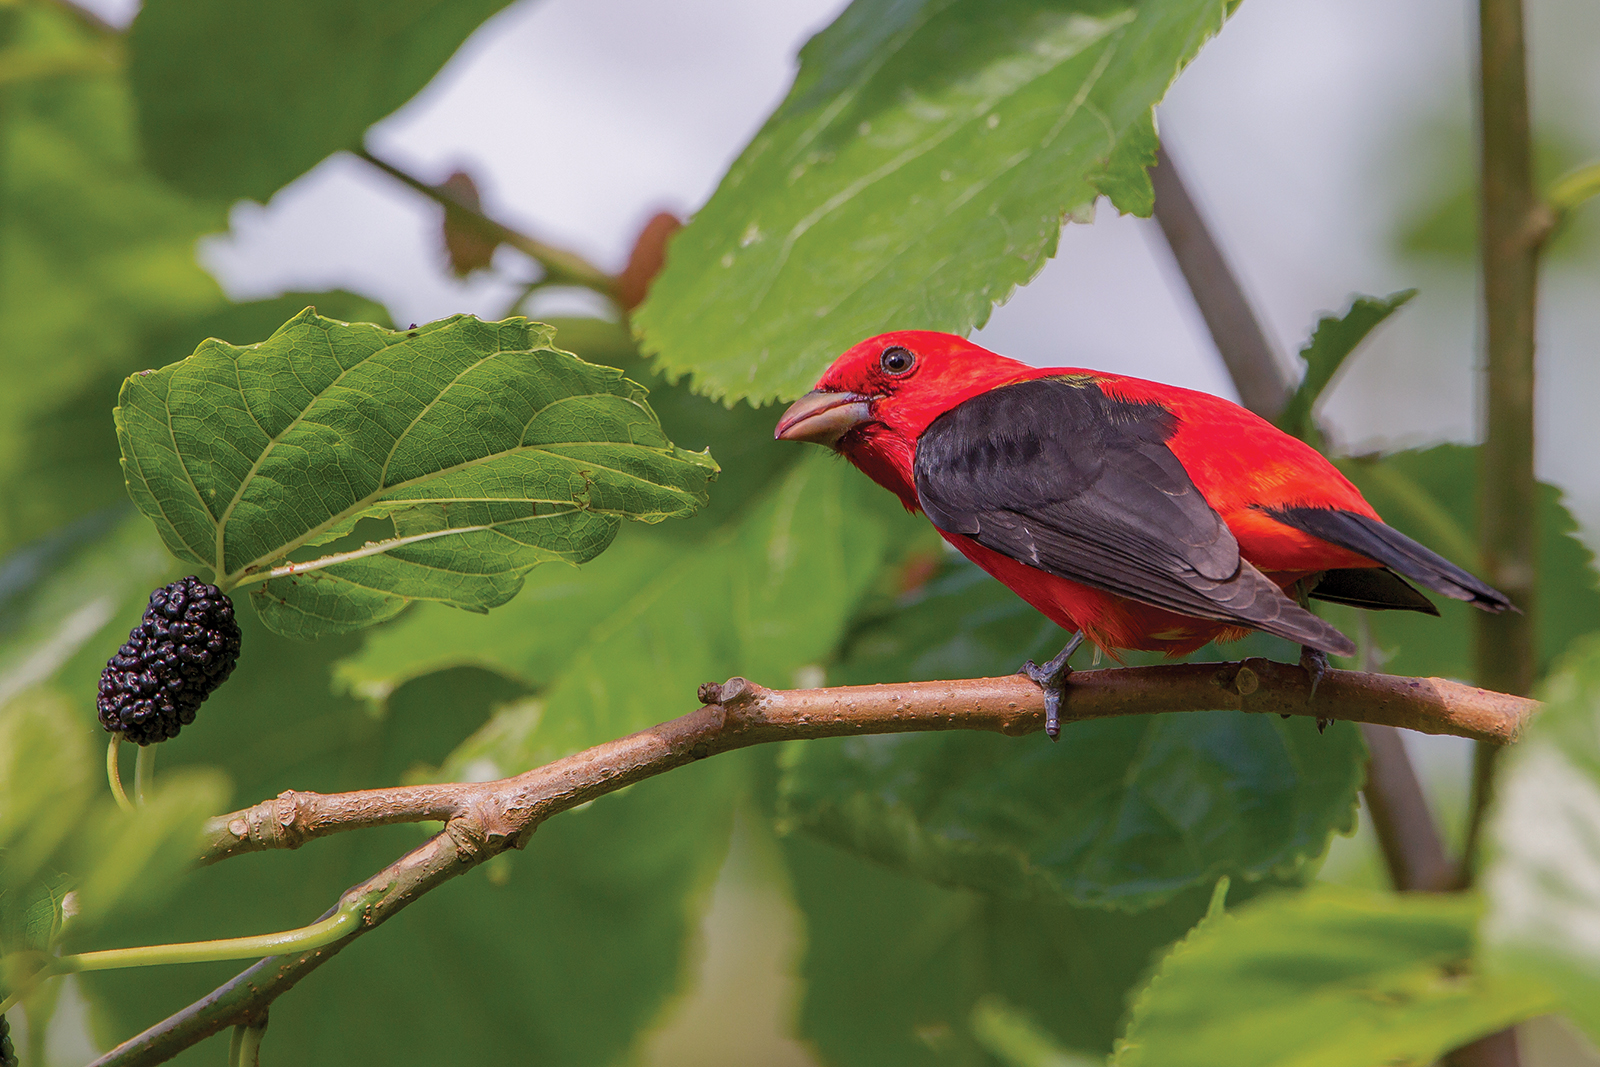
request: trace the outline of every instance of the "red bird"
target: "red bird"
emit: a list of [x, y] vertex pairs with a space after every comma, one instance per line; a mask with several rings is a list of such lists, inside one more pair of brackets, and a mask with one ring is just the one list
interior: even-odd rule
[[1234, 641], [1255, 628], [1301, 643], [1314, 681], [1329, 654], [1352, 655], [1356, 648], [1344, 634], [1303, 607], [1304, 596], [1368, 608], [1438, 612], [1408, 581], [1496, 613], [1513, 607], [1503, 594], [1384, 523], [1355, 487], [1317, 451], [1232, 402], [1195, 391], [1087, 369], [1030, 367], [949, 334], [903, 330], [874, 337], [849, 349], [778, 422], [775, 438], [827, 444], [932, 522], [946, 541], [1053, 621], [1078, 635], [1050, 664], [1023, 668], [1045, 690], [1049, 736], [1056, 737], [1067, 658], [1084, 636], [1111, 655], [1128, 648], [1184, 655], [1211, 641]]

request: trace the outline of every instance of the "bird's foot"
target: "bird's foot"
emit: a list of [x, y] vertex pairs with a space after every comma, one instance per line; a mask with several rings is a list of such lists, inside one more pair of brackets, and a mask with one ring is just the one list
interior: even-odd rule
[[1059, 740], [1061, 703], [1064, 697], [1066, 682], [1072, 671], [1068, 661], [1073, 653], [1081, 646], [1084, 638], [1081, 632], [1074, 635], [1060, 653], [1044, 665], [1038, 665], [1029, 659], [1019, 671], [1040, 687], [1045, 696], [1046, 732], [1052, 741]]
[[[1314, 700], [1318, 688], [1329, 667], [1327, 653], [1309, 646], [1302, 646], [1299, 664], [1306, 671], [1310, 685], [1310, 693], [1308, 697], [1308, 704]], [[1316, 720], [1319, 733], [1324, 732], [1331, 720], [1319, 717]]]

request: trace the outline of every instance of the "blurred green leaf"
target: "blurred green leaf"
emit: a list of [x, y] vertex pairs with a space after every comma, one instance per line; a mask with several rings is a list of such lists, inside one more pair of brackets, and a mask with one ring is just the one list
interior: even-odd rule
[[1366, 750], [1352, 724], [1337, 724], [1322, 736], [1311, 721], [1219, 711], [1099, 720], [1064, 725], [1059, 746], [1040, 736], [1018, 739], [980, 734], [891, 735], [818, 741], [793, 751], [781, 789], [783, 816], [806, 831], [942, 884], [968, 886], [1026, 898], [1139, 909], [1160, 902], [1185, 889], [1210, 884], [1223, 874], [1253, 879], [1291, 874], [1322, 854], [1334, 832], [1352, 833]]
[[[387, 313], [377, 304], [341, 291], [319, 293], [293, 293], [273, 299], [228, 305], [194, 316], [168, 320], [147, 328], [122, 359], [94, 368], [92, 376], [67, 393], [49, 384], [33, 397], [33, 408], [22, 414], [14, 470], [0, 463], [0, 494], [16, 505], [12, 530], [20, 536], [58, 527], [95, 511], [127, 502], [127, 490], [120, 464], [113, 413], [123, 378], [140, 369], [163, 366], [187, 355], [209, 337], [248, 342], [267, 335], [306, 306], [315, 304], [323, 314], [345, 321], [387, 322]], [[18, 390], [26, 393], [29, 383], [18, 382]]]
[[624, 517], [651, 522], [696, 510], [717, 467], [707, 456], [672, 447], [644, 400], [645, 391], [616, 371], [584, 363], [552, 347], [553, 330], [521, 320], [487, 323], [461, 315], [404, 333], [328, 320], [307, 309], [262, 343], [242, 348], [209, 340], [181, 363], [127, 379], [116, 413], [130, 492], [176, 556], [213, 569], [225, 587], [258, 582], [293, 553], [323, 545], [325, 553], [250, 590], [254, 604], [275, 631], [300, 636], [341, 632], [395, 615], [409, 599], [429, 599], [480, 611], [511, 599], [529, 569], [546, 561], [585, 562], [606, 548]]
[[985, 996], [975, 1005], [972, 1013], [971, 1028], [974, 1037], [989, 1053], [1008, 1067], [1099, 1067], [1100, 1061], [1063, 1049], [1052, 1035], [1027, 1013], [1019, 1010], [999, 996]]
[[1085, 211], [1102, 192], [1121, 210], [1148, 215], [1154, 198], [1146, 175], [1156, 144], [1152, 110], [1176, 75], [1223, 22], [1229, 5], [1210, 0], [1134, 4], [1105, 0], [912, 0], [858, 0], [801, 50], [799, 75], [787, 98], [735, 163], [710, 201], [672, 242], [667, 264], [635, 318], [647, 349], [657, 352], [669, 375], [693, 374], [695, 389], [721, 399], [795, 397], [810, 388], [823, 368], [846, 347], [883, 329], [916, 327], [966, 332], [1037, 272], [1056, 246], [1064, 213]]
[[333, 4], [312, 0], [279, 0], [271, 4], [217, 5], [200, 0], [146, 0], [129, 33], [130, 75], [138, 106], [144, 152], [163, 177], [193, 194], [231, 199], [246, 197], [263, 201], [332, 152], [359, 147], [367, 127], [400, 107], [426, 84], [479, 25], [507, 5], [508, 0], [354, 0]]
[[1558, 991], [1567, 1010], [1593, 1040], [1600, 1040], [1600, 637], [1590, 636], [1576, 645], [1543, 687], [1544, 709], [1532, 722], [1524, 739], [1504, 754], [1490, 826], [1490, 858], [1482, 880], [1489, 903], [1483, 934], [1491, 970], [1509, 982], [1545, 986]]
[[799, 969], [806, 988], [799, 1012], [799, 1033], [832, 1067], [897, 1067], [911, 1065], [987, 1063], [988, 1038], [971, 1030], [974, 1009], [988, 998], [999, 998], [1040, 1025], [1042, 1035], [1067, 1050], [1098, 1057], [1110, 1052], [1129, 994], [1163, 946], [1182, 936], [1206, 911], [1210, 887], [1181, 894], [1163, 906], [1133, 915], [1121, 911], [1021, 902], [963, 889], [946, 889], [888, 869], [798, 834], [783, 841], [795, 898], [804, 919], [806, 950]]
[[[1465, 446], [1443, 445], [1424, 450], [1395, 453], [1372, 462], [1360, 460], [1341, 461], [1340, 466], [1389, 524], [1470, 570], [1476, 570], [1476, 558], [1463, 558], [1456, 545], [1475, 546], [1477, 523], [1477, 449]], [[1578, 528], [1555, 487], [1543, 483], [1539, 488], [1539, 555], [1535, 610], [1540, 673], [1544, 673], [1574, 638], [1600, 628], [1600, 600], [1593, 554], [1575, 535]], [[1382, 670], [1397, 674], [1471, 678], [1472, 617], [1476, 609], [1456, 601], [1435, 597], [1441, 618], [1401, 611], [1366, 613], [1370, 632], [1384, 656]], [[1398, 481], [1385, 478], [1386, 471], [1402, 475]], [[1431, 512], [1436, 506], [1444, 511], [1437, 517]]]
[[1550, 997], [1542, 989], [1486, 979], [1468, 969], [1479, 902], [1470, 897], [1432, 894], [1384, 895], [1317, 887], [1298, 893], [1269, 896], [1199, 927], [1167, 956], [1132, 1006], [1130, 1021], [1113, 1062], [1119, 1067], [1265, 1067], [1269, 1065], [1430, 1063], [1454, 1047], [1550, 1008]]
[[[1352, 831], [1366, 752], [1352, 723], [1335, 723], [1320, 736], [1311, 721], [1218, 711], [1067, 723], [1056, 746], [1040, 736], [1016, 739], [978, 733], [910, 734], [815, 741], [787, 752], [779, 811], [808, 832], [940, 883], [1048, 900], [1139, 908], [1228, 874], [1250, 879], [1291, 872], [1323, 853], [1333, 833]], [[1007, 674], [1025, 658], [1053, 655], [1065, 635], [997, 583], [964, 564], [853, 632], [835, 675], [850, 683]]]
[[[142, 365], [143, 337], [162, 323], [207, 312], [225, 303], [221, 291], [194, 260], [194, 242], [203, 232], [226, 227], [221, 206], [193, 204], [149, 173], [141, 162], [129, 96], [118, 63], [108, 62], [5, 85], [4, 119], [0, 128], [0, 338], [4, 385], [0, 396], [0, 554], [123, 496], [113, 452], [105, 454], [117, 381]], [[5, 6], [0, 38], [10, 62], [41, 61], [75, 51], [109, 55], [109, 43], [56, 4]], [[75, 480], [93, 470], [89, 483]]]
[[1300, 356], [1305, 365], [1304, 375], [1277, 420], [1279, 427], [1299, 438], [1320, 446], [1320, 434], [1314, 421], [1314, 409], [1346, 359], [1375, 328], [1416, 295], [1417, 289], [1406, 289], [1382, 298], [1355, 296], [1343, 316], [1327, 315], [1320, 318], [1307, 345], [1301, 349]]
[[[879, 490], [831, 457], [819, 454], [807, 457], [753, 506], [747, 516], [700, 544], [665, 556], [659, 544], [625, 546], [607, 575], [609, 556], [599, 562], [603, 583], [584, 588], [618, 599], [595, 599], [605, 610], [572, 614], [579, 626], [591, 626], [577, 641], [550, 628], [523, 630], [521, 656], [506, 643], [488, 651], [509, 653], [498, 669], [537, 684], [538, 673], [560, 662], [561, 671], [551, 674], [537, 715], [517, 708], [457, 752], [445, 773], [509, 774], [693, 710], [697, 685], [741, 674], [774, 686], [793, 685], [798, 668], [825, 663], [868, 584], [875, 578], [888, 546]], [[400, 662], [398, 647], [386, 652], [392, 662]], [[420, 631], [409, 638], [419, 648]]]

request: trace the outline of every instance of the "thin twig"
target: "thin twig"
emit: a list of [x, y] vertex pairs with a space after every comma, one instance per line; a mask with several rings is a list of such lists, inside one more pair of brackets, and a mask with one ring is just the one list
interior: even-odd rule
[[1149, 171], [1156, 196], [1154, 214], [1245, 407], [1272, 421], [1283, 410], [1293, 386], [1236, 277], [1163, 146], [1157, 150], [1157, 164]]
[[463, 225], [476, 229], [487, 238], [516, 248], [540, 264], [552, 284], [567, 284], [591, 289], [615, 301], [617, 297], [616, 279], [575, 252], [552, 245], [511, 228], [487, 216], [447, 187], [429, 184], [363, 149], [353, 153], [359, 158], [443, 206]]

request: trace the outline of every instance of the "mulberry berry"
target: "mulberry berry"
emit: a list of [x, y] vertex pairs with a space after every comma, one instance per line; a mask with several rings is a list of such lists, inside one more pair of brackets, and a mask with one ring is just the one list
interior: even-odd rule
[[181, 727], [193, 722], [199, 705], [231, 674], [240, 652], [241, 637], [230, 598], [216, 587], [189, 576], [153, 591], [141, 621], [101, 673], [97, 704], [100, 722], [108, 732], [120, 732], [129, 740], [144, 746], [177, 736]]
[[0, 1067], [19, 1067], [13, 1044], [9, 1035], [9, 1024], [4, 1015], [0, 1015]]

